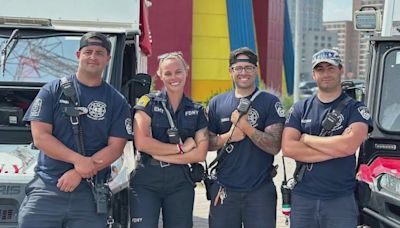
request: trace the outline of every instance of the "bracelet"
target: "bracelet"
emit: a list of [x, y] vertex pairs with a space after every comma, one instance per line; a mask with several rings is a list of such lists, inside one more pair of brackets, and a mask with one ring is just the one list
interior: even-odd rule
[[178, 148], [179, 153], [183, 154], [184, 152], [182, 148], [181, 144], [176, 144], [177, 146], [177, 150]]

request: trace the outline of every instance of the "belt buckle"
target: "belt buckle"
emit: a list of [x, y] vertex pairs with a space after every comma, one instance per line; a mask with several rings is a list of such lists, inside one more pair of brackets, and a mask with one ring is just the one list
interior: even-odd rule
[[229, 154], [233, 151], [234, 147], [234, 145], [233, 144], [229, 144], [225, 149], [225, 151]]
[[163, 168], [170, 166], [170, 163], [165, 162], [161, 161], [158, 163], [160, 163], [160, 167]]

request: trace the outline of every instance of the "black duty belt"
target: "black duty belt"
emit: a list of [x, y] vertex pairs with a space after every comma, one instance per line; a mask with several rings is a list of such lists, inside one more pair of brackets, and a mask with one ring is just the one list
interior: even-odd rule
[[172, 164], [165, 162], [157, 160], [151, 157], [149, 158], [147, 158], [144, 163], [145, 164], [154, 166], [158, 166], [162, 168], [168, 167], [172, 165]]

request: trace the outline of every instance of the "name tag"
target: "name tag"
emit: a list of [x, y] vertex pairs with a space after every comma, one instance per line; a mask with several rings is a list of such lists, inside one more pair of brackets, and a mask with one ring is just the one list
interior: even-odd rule
[[312, 120], [310, 119], [303, 119], [302, 118], [301, 123], [311, 123]]
[[227, 118], [223, 118], [221, 119], [221, 123], [227, 122], [231, 120], [230, 119], [228, 116]]

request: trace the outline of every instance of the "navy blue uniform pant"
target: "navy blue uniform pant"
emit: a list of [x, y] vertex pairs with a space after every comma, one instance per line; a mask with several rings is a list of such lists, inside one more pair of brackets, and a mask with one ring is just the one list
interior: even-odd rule
[[209, 228], [222, 228], [226, 227], [233, 228], [241, 228], [242, 226], [245, 228], [276, 228], [276, 204], [277, 198], [276, 189], [274, 184], [272, 181], [265, 184], [253, 191], [249, 192], [239, 192], [228, 190], [226, 190], [226, 197], [221, 205], [221, 201], [214, 207], [214, 201], [217, 195], [220, 186], [215, 181], [211, 188], [211, 199], [209, 219]]
[[164, 228], [192, 228], [193, 222], [194, 186], [185, 175], [184, 166], [180, 165], [173, 165], [163, 168], [156, 165], [146, 165], [138, 168], [134, 176], [131, 181], [131, 195], [130, 199], [131, 227], [136, 228], [157, 228], [158, 226], [160, 211], [161, 209]]
[[296, 194], [292, 194], [292, 208], [290, 221], [291, 223], [290, 228], [332, 228], [336, 227], [341, 228], [357, 228], [358, 207], [354, 195], [352, 195], [326, 200], [311, 199]]
[[87, 183], [83, 182], [72, 192], [63, 192], [58, 189], [55, 183], [48, 183], [44, 181], [39, 177], [35, 177], [26, 187], [26, 196], [20, 208], [19, 213], [18, 220], [20, 228], [97, 228], [106, 227], [106, 214], [101, 215], [97, 214], [93, 195], [89, 186]]

